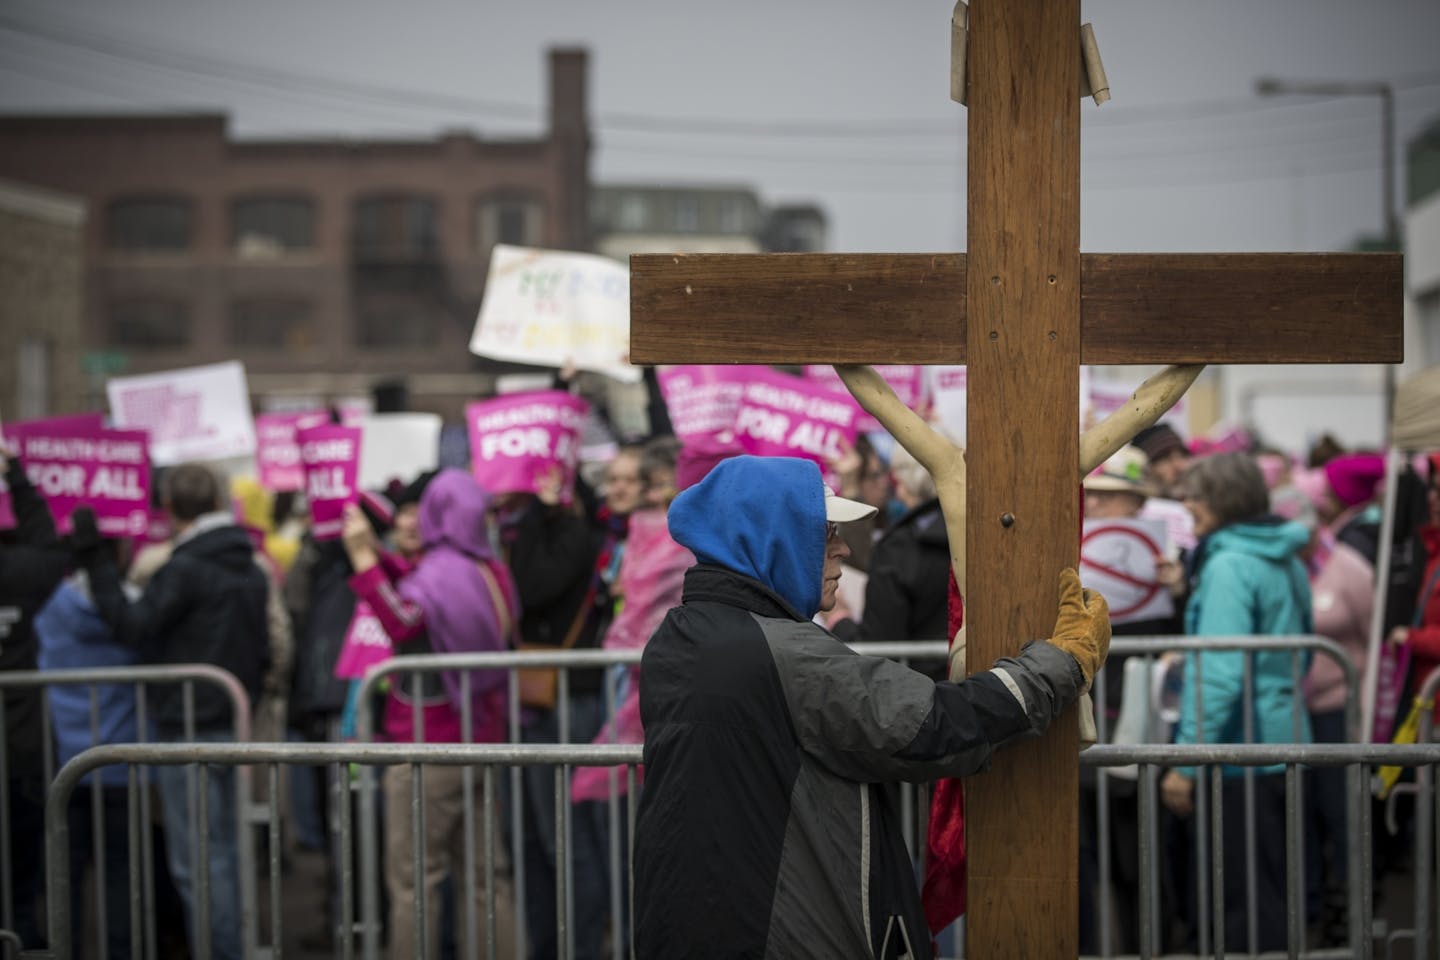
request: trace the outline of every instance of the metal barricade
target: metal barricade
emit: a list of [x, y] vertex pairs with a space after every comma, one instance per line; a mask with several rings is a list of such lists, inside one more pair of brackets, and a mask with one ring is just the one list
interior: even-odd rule
[[[558, 670], [557, 715], [562, 744], [569, 742], [571, 698], [570, 671], [638, 665], [643, 651], [591, 649], [398, 656], [370, 667], [357, 693], [357, 735], [361, 742], [372, 742], [378, 728], [371, 710], [374, 694], [383, 681], [397, 682], [407, 674], [418, 687], [420, 674], [452, 671], [461, 673], [461, 701], [468, 709], [470, 671], [505, 670], [509, 675], [509, 740], [513, 745], [522, 742], [518, 670], [544, 666]], [[359, 815], [364, 826], [360, 839], [362, 915], [355, 927], [360, 936], [365, 960], [377, 960], [379, 953], [379, 861], [376, 786], [373, 771], [363, 771], [351, 784], [359, 793]], [[608, 806], [610, 918], [614, 930], [622, 927], [621, 891], [629, 872], [621, 864], [618, 780], [612, 776]], [[947, 641], [906, 641], [852, 644], [858, 654], [888, 657], [905, 663], [948, 662]], [[908, 846], [923, 858], [929, 791], [906, 782], [899, 787], [902, 830]], [[521, 776], [519, 770], [510, 771], [511, 857], [516, 876], [516, 917], [524, 917], [525, 879]], [[604, 718], [613, 718], [617, 710], [615, 686], [606, 678]], [[423, 727], [417, 710], [412, 742], [423, 741]], [[462, 718], [462, 731], [468, 742], [471, 730], [469, 714]], [[467, 837], [473, 825], [473, 811], [466, 810]], [[524, 954], [523, 923], [516, 954]], [[339, 931], [342, 935], [350, 924], [342, 918]]]
[[[181, 685], [184, 740], [195, 741], [195, 684], [211, 688], [229, 701], [234, 739], [248, 741], [252, 722], [248, 695], [237, 678], [227, 670], [208, 664], [176, 664], [9, 672], [0, 673], [0, 731], [4, 730], [6, 691], [37, 690], [44, 701], [40, 705], [43, 780], [48, 786], [55, 780], [57, 747], [47, 692], [50, 687], [89, 687], [89, 724], [92, 743], [100, 739], [100, 687], [132, 687], [135, 696], [136, 728], [140, 744], [150, 741], [151, 718], [147, 692], [149, 687]], [[158, 940], [153, 853], [148, 826], [151, 821], [151, 800], [148, 789], [140, 789], [137, 770], [129, 770], [130, 790], [138, 791], [139, 805], [128, 845], [138, 868], [131, 878], [132, 919], [138, 914], [144, 923], [131, 926], [131, 955], [154, 957]], [[237, 771], [236, 794], [241, 923], [247, 956], [260, 956], [254, 912], [257, 898], [251, 831], [266, 811], [252, 803], [247, 769]], [[92, 854], [96, 878], [96, 954], [103, 960], [107, 955], [107, 915], [105, 897], [104, 817], [101, 774], [96, 770], [91, 794]], [[4, 941], [19, 942], [12, 933], [15, 915], [13, 861], [9, 848], [11, 829], [8, 789], [0, 789], [0, 946], [3, 952]], [[194, 775], [187, 778], [190, 820], [192, 875], [198, 876], [198, 865], [204, 855], [203, 804]], [[5, 738], [0, 735], [0, 785], [10, 782]], [[68, 860], [50, 868], [70, 869]]]
[[[1299, 780], [1302, 767], [1344, 766], [1350, 791], [1367, 792], [1371, 768], [1390, 763], [1431, 771], [1440, 761], [1440, 744], [1417, 745], [1265, 745], [1097, 746], [1081, 755], [1082, 765], [1101, 769], [1137, 765], [1141, 779], [1152, 786], [1162, 768], [1185, 766], [1210, 768], [1216, 775], [1209, 779], [1213, 813], [1204, 828], [1213, 846], [1207, 879], [1216, 889], [1204, 924], [1214, 945], [1206, 955], [1223, 956], [1226, 928], [1223, 890], [1236, 881], [1236, 872], [1223, 853], [1224, 815], [1218, 767], [1235, 766], [1253, 769], [1280, 765], [1284, 770], [1284, 821], [1285, 881], [1284, 911], [1287, 946], [1280, 952], [1239, 951], [1250, 955], [1306, 958], [1373, 957], [1380, 930], [1373, 917], [1369, 854], [1370, 823], [1367, 815], [1356, 824], [1361, 841], [1351, 851], [1356, 876], [1365, 878], [1349, 945], [1338, 950], [1311, 950], [1304, 945], [1304, 893]], [[242, 744], [162, 744], [97, 746], [75, 758], [59, 772], [47, 802], [46, 823], [48, 928], [52, 950], [35, 956], [71, 957], [68, 874], [65, 868], [69, 839], [66, 812], [72, 791], [99, 767], [112, 764], [145, 765], [194, 764], [259, 767], [275, 783], [280, 765], [327, 765], [408, 766], [415, 772], [430, 766], [479, 768], [486, 811], [498, 796], [497, 768], [516, 766], [625, 766], [632, 789], [641, 757], [640, 745]], [[480, 851], [479, 864], [471, 860], [466, 872], [482, 870], [485, 878], [484, 943], [468, 939], [469, 956], [500, 956], [496, 940], [498, 847], [496, 818], [487, 814], [482, 824], [483, 836], [465, 852], [468, 859]], [[271, 840], [269, 866], [271, 942], [279, 944], [283, 938], [280, 885], [278, 797], [269, 795]], [[1156, 956], [1155, 942], [1161, 917], [1142, 902], [1140, 958]], [[435, 907], [419, 895], [414, 904], [417, 921], [413, 956], [425, 956], [430, 945], [423, 917]], [[571, 922], [566, 900], [571, 879], [561, 856], [556, 908], [559, 929]], [[411, 816], [420, 821], [426, 809], [424, 777], [411, 775]], [[1140, 851], [1148, 884], [1154, 884], [1162, 854], [1146, 839]], [[556, 777], [554, 801], [557, 820], [566, 823], [571, 805], [563, 777]], [[1140, 811], [1147, 823], [1158, 817], [1158, 802], [1150, 789]], [[425, 875], [425, 849], [417, 844], [413, 852], [416, 877]], [[355, 874], [348, 864], [341, 872], [346, 893], [351, 893]], [[137, 809], [136, 786], [132, 777], [128, 808], [133, 819]], [[637, 800], [631, 788], [626, 816], [633, 826]], [[348, 839], [355, 826], [344, 813], [340, 827]], [[354, 944], [342, 942], [342, 957], [354, 957]], [[1251, 904], [1252, 908], [1279, 910], [1282, 904]], [[139, 865], [132, 856], [131, 878], [138, 882]], [[559, 956], [570, 956], [562, 936]]]
[[[1316, 635], [1286, 636], [1187, 637], [1177, 636], [1117, 637], [1111, 642], [1110, 663], [1123, 656], [1144, 656], [1151, 669], [1158, 658], [1173, 653], [1194, 654], [1239, 652], [1246, 654], [1242, 684], [1242, 707], [1245, 743], [1254, 742], [1254, 705], [1253, 661], [1255, 654], [1280, 652], [1290, 654], [1292, 742], [1299, 743], [1309, 720], [1301, 686], [1307, 669], [1301, 660], [1306, 652], [1326, 656], [1335, 662], [1346, 679], [1346, 729], [1353, 735], [1359, 724], [1359, 672], [1342, 647], [1327, 638]], [[1111, 831], [1114, 824], [1111, 803], [1111, 776], [1103, 775], [1095, 777], [1096, 849], [1098, 862], [1097, 919], [1098, 956], [1115, 957], [1112, 902], [1116, 890], [1111, 852]], [[1254, 828], [1254, 770], [1245, 770], [1248, 846], [1245, 869], [1251, 883], [1258, 868], [1255, 859], [1258, 840]], [[1199, 913], [1208, 913], [1209, 851], [1197, 836], [1195, 846], [1195, 884], [1200, 896]], [[1202, 657], [1188, 657], [1187, 667], [1196, 669], [1194, 707], [1197, 726], [1203, 723], [1204, 707], [1200, 694], [1203, 677]], [[1206, 818], [1211, 799], [1205, 783], [1205, 770], [1196, 784], [1197, 818]], [[1110, 668], [1097, 672], [1093, 693], [1096, 702], [1105, 705]], [[1362, 803], [1357, 792], [1346, 791], [1347, 823], [1357, 823]], [[1100, 744], [1108, 742], [1108, 719], [1103, 708], [1097, 714], [1097, 731]], [[1153, 913], [1159, 910], [1159, 890], [1151, 886], [1147, 906]], [[1210, 952], [1209, 930], [1200, 930], [1199, 952]], [[1355, 890], [1351, 887], [1351, 916], [1356, 915]], [[1150, 729], [1152, 719], [1147, 712], [1144, 727]], [[1353, 830], [1348, 839], [1352, 847], [1357, 841]], [[1145, 698], [1147, 710], [1152, 706], [1149, 696]], [[1304, 785], [1299, 786], [1303, 808]], [[1141, 837], [1152, 842], [1155, 837]]]
[[[1161, 769], [1179, 766], [1204, 768], [1210, 777], [1196, 779], [1197, 800], [1208, 779], [1209, 812], [1196, 831], [1209, 834], [1210, 856], [1205, 880], [1214, 889], [1204, 910], [1198, 913], [1210, 944], [1197, 955], [1226, 956], [1224, 888], [1234, 875], [1223, 855], [1223, 779], [1217, 767], [1284, 767], [1284, 823], [1285, 875], [1285, 912], [1287, 947], [1281, 952], [1261, 953], [1254, 948], [1257, 911], [1278, 909], [1280, 905], [1256, 903], [1254, 872], [1247, 867], [1241, 880], [1248, 889], [1246, 945], [1238, 951], [1247, 956], [1285, 956], [1309, 958], [1372, 957], [1386, 926], [1375, 919], [1371, 851], [1372, 829], [1369, 803], [1357, 803], [1359, 817], [1354, 823], [1355, 842], [1348, 848], [1350, 875], [1356, 879], [1352, 892], [1349, 944], [1334, 949], [1308, 949], [1305, 942], [1305, 885], [1300, 777], [1302, 767], [1345, 767], [1348, 797], [1360, 800], [1368, 797], [1371, 771], [1381, 765], [1411, 766], [1430, 771], [1440, 762], [1440, 744], [1410, 745], [1313, 744], [1303, 745], [1236, 744], [1232, 745], [1097, 746], [1081, 754], [1082, 766], [1113, 767], [1137, 764], [1147, 789], [1142, 793], [1141, 816], [1147, 828], [1152, 827], [1160, 812], [1156, 784]], [[1140, 903], [1141, 958], [1159, 955], [1160, 915], [1147, 896]], [[1152, 888], [1158, 876], [1159, 854], [1151, 828], [1141, 830], [1142, 876]]]
[[[498, 957], [496, 889], [499, 870], [494, 805], [497, 795], [495, 767], [516, 766], [626, 765], [630, 786], [627, 819], [633, 825], [637, 800], [634, 769], [642, 754], [640, 745], [597, 746], [464, 744], [172, 744], [108, 745], [89, 749], [64, 766], [53, 783], [46, 804], [47, 922], [50, 950], [32, 956], [72, 957], [68, 859], [69, 829], [66, 811], [73, 790], [98, 767], [117, 764], [153, 766], [195, 765], [203, 784], [208, 766], [262, 767], [272, 786], [277, 783], [279, 765], [374, 766], [410, 766], [411, 817], [414, 834], [414, 877], [425, 877], [425, 849], [420, 840], [426, 810], [424, 768], [434, 766], [481, 770], [484, 813], [479, 844], [483, 844], [486, 931], [483, 948], [475, 935], [468, 939], [469, 956]], [[268, 862], [270, 943], [277, 946], [283, 941], [280, 815], [278, 793], [272, 790], [267, 801], [270, 838]], [[554, 798], [560, 846], [557, 893], [560, 957], [570, 956], [563, 934], [569, 921], [566, 907], [570, 884], [564, 840], [571, 807], [566, 777], [557, 777]], [[416, 935], [412, 954], [399, 944], [392, 945], [396, 951], [423, 958], [434, 945], [428, 942], [426, 917], [437, 906], [428, 902], [421, 881], [414, 906]], [[477, 867], [473, 856], [478, 844], [470, 841], [465, 852], [466, 903], [474, 903]], [[355, 881], [353, 863], [341, 863], [342, 902], [350, 902]], [[345, 805], [340, 812], [341, 850], [348, 850], [354, 827]], [[139, 815], [135, 777], [128, 786], [127, 811], [132, 825]], [[354, 957], [354, 939], [345, 936], [340, 943], [341, 957]], [[140, 865], [133, 853], [129, 867], [132, 884], [139, 882]], [[202, 859], [199, 875], [203, 889], [207, 882], [208, 866]], [[207, 929], [200, 929], [199, 942], [206, 942]]]

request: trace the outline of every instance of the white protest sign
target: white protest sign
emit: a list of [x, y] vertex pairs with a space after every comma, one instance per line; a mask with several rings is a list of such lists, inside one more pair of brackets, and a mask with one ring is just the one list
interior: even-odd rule
[[627, 267], [602, 256], [496, 245], [491, 258], [484, 296], [470, 346], [471, 353], [490, 358], [559, 367], [569, 364], [631, 383], [641, 380], [641, 371], [629, 364], [629, 276]]
[[[1113, 412], [1126, 404], [1140, 386], [1143, 381], [1131, 379], [1123, 380], [1104, 379], [1092, 374], [1089, 378], [1089, 416], [1097, 423]], [[1179, 429], [1182, 434], [1188, 433], [1186, 400], [1183, 396], [1161, 415], [1159, 422], [1168, 423]]]
[[436, 469], [439, 463], [439, 446], [442, 420], [438, 415], [427, 413], [388, 413], [367, 415], [358, 421], [363, 437], [360, 454], [358, 483], [362, 489], [381, 489], [393, 478], [407, 483], [423, 472]]
[[150, 438], [150, 454], [154, 464], [162, 466], [191, 461], [209, 461], [255, 454], [256, 438], [244, 368], [239, 362], [229, 362], [122, 378], [112, 378], [106, 386], [113, 421], [117, 428], [148, 430]]
[[967, 382], [967, 370], [965, 366], [955, 365], [938, 365], [925, 368], [925, 393], [928, 399], [931, 419], [942, 426], [947, 436], [962, 444], [966, 442], [968, 405]]
[[1084, 525], [1080, 553], [1081, 576], [1087, 586], [1100, 592], [1109, 605], [1111, 622], [1119, 624], [1169, 617], [1175, 612], [1170, 592], [1159, 583], [1156, 571], [1156, 557], [1165, 553], [1167, 546], [1165, 525], [1159, 521], [1130, 519], [1086, 519]]

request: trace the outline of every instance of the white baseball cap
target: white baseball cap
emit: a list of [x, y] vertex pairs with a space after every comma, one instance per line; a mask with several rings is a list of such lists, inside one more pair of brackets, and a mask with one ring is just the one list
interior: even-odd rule
[[865, 519], [875, 515], [878, 511], [876, 507], [862, 502], [841, 497], [826, 487], [825, 505], [826, 511], [826, 518], [828, 522], [844, 523]]

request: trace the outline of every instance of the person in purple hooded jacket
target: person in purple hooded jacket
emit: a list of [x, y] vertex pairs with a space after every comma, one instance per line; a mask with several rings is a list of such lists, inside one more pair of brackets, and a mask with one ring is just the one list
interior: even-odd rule
[[[518, 605], [511, 576], [490, 545], [487, 495], [463, 470], [447, 469], [433, 478], [419, 501], [419, 526], [423, 549], [411, 568], [379, 549], [371, 527], [357, 506], [347, 507], [342, 537], [355, 573], [349, 582], [357, 597], [368, 602], [400, 655], [502, 650], [508, 648]], [[384, 730], [391, 739], [412, 742], [416, 709], [421, 712], [423, 742], [497, 742], [505, 740], [507, 693], [504, 671], [471, 671], [468, 687], [473, 729], [462, 729], [462, 699], [466, 690], [458, 673], [420, 674], [420, 701], [416, 702], [411, 679], [395, 684], [386, 705]], [[390, 942], [395, 956], [417, 956], [415, 904], [417, 883], [411, 803], [412, 767], [398, 764], [384, 771], [386, 871], [390, 905]], [[427, 903], [438, 905], [444, 876], [463, 867], [465, 790], [461, 766], [426, 766], [422, 774], [425, 809], [424, 881]], [[500, 956], [513, 954], [513, 908], [508, 866], [501, 864], [495, 882], [496, 943]], [[482, 952], [486, 939], [486, 894], [482, 862], [484, 837], [476, 843], [478, 939], [473, 952]], [[427, 910], [424, 957], [440, 955], [440, 909]]]

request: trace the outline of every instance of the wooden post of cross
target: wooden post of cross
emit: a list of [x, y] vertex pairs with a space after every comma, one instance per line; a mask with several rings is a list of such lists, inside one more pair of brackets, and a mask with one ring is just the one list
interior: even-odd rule
[[[1079, 245], [1080, 0], [972, 0], [968, 53], [968, 255], [648, 255], [631, 259], [632, 361], [638, 364], [687, 363], [968, 363], [969, 669], [982, 669], [1053, 627], [1058, 571], [1078, 560], [1077, 484], [1078, 364], [1225, 363], [1395, 363], [1403, 360], [1401, 260], [1398, 254], [1080, 254]], [[968, 781], [968, 955], [982, 957], [1077, 956], [1077, 728], [1073, 713], [1042, 739], [1002, 751], [990, 772]]]

